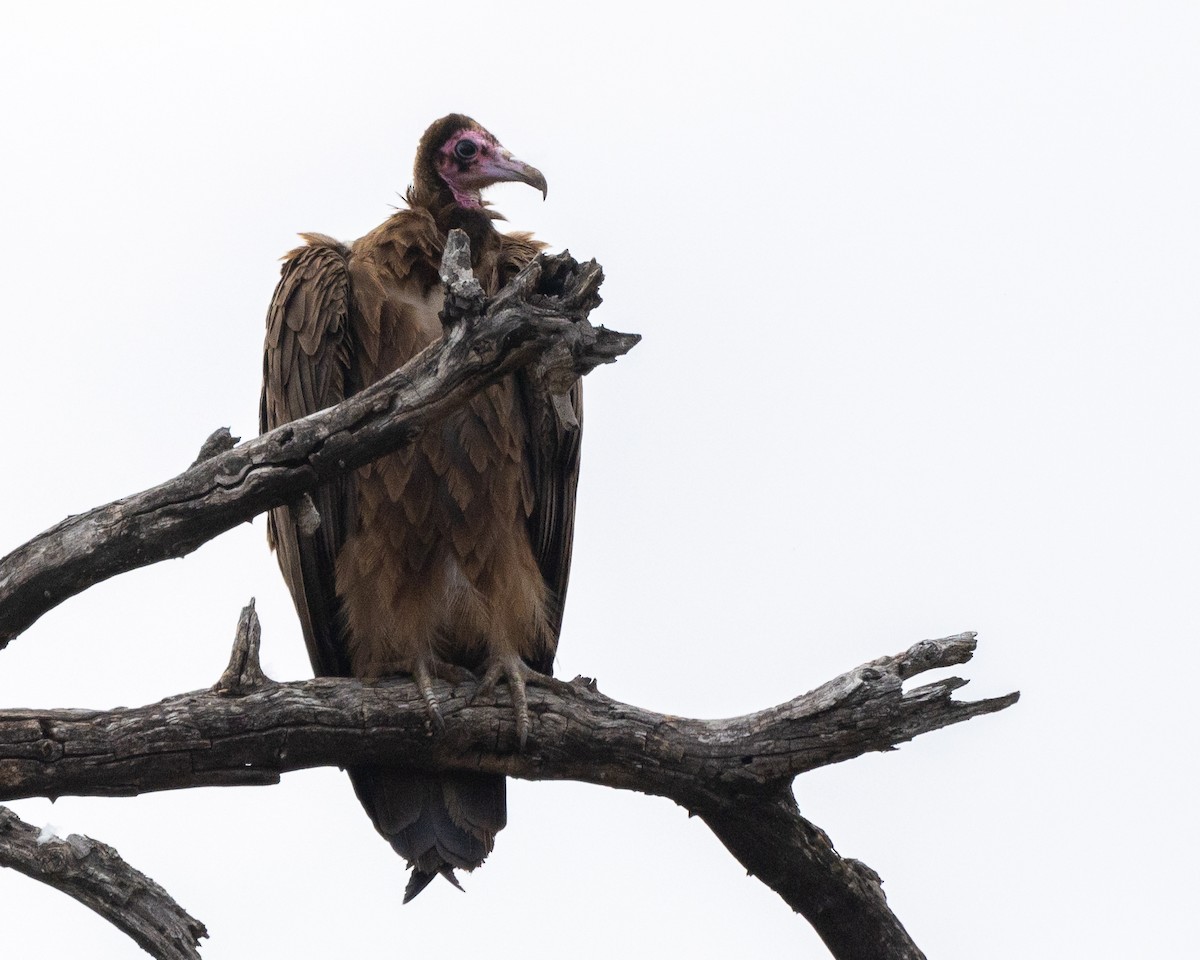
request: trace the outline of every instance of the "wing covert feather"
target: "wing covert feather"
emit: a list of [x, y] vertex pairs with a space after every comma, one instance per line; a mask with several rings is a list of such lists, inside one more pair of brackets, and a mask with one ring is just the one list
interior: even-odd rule
[[[358, 389], [351, 342], [349, 248], [320, 234], [304, 234], [307, 244], [288, 253], [268, 312], [264, 359], [264, 379], [260, 404], [260, 426], [262, 433], [340, 402]], [[345, 638], [345, 622], [335, 590], [334, 561], [354, 525], [353, 479], [344, 476], [315, 490], [311, 496], [321, 519], [314, 536], [300, 535], [290, 507], [272, 509], [268, 519], [268, 539], [273, 546], [297, 607], [313, 667], [317, 675], [346, 675], [348, 671]]]
[[[548, 618], [555, 649], [561, 629], [571, 561], [583, 418], [581, 381], [577, 380], [567, 394], [578, 422], [578, 427], [568, 428], [561, 423], [547, 395], [536, 387], [525, 373], [518, 375], [524, 413], [528, 426], [528, 462], [533, 491], [533, 507], [528, 520], [528, 529], [536, 560], [549, 590]], [[551, 673], [554, 650], [545, 662], [533, 665], [544, 673]]]
[[[572, 428], [563, 426], [547, 394], [524, 371], [515, 375], [524, 418], [527, 424], [526, 477], [532, 503], [527, 524], [534, 555], [549, 592], [548, 621], [554, 645], [543, 662], [531, 664], [543, 673], [551, 673], [562, 622], [571, 561], [583, 418], [581, 381], [577, 380], [567, 394], [579, 426]], [[516, 232], [503, 235], [498, 267], [498, 281], [505, 284], [546, 246], [528, 233]]]

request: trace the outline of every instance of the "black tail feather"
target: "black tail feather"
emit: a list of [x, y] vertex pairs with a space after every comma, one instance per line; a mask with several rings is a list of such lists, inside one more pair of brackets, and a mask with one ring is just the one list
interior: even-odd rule
[[439, 874], [461, 890], [453, 869], [472, 870], [481, 864], [493, 847], [495, 835], [506, 823], [505, 778], [496, 775], [464, 773], [429, 775], [385, 767], [356, 767], [348, 770], [359, 798], [378, 830], [409, 863], [413, 869], [404, 894], [405, 904], [415, 897]]
[[428, 873], [414, 867], [411, 873], [410, 878], [406, 887], [402, 903], [406, 904], [416, 897], [437, 875], [437, 873]]

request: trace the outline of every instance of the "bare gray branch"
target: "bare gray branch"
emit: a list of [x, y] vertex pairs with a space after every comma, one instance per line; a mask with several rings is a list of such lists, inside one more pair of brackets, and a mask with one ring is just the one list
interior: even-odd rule
[[203, 924], [184, 911], [162, 887], [124, 861], [112, 847], [87, 837], [73, 834], [66, 838], [42, 837], [37, 829], [23, 822], [9, 809], [0, 806], [0, 866], [8, 867], [60, 890], [87, 906], [129, 936], [151, 955], [162, 960], [199, 960], [199, 939], [208, 935]]
[[586, 316], [599, 301], [596, 290], [603, 276], [596, 263], [578, 264], [566, 254], [537, 257], [514, 281], [492, 300], [479, 320], [430, 346], [402, 368], [340, 404], [202, 460], [177, 477], [148, 490], [65, 519], [0, 560], [0, 649], [58, 603], [112, 576], [165, 559], [186, 555], [208, 540], [274, 506], [295, 501], [325, 481], [410, 443], [424, 428], [463, 404], [470, 396], [564, 343], [579, 375], [630, 350], [641, 338], [592, 327]]
[[109, 711], [0, 710], [0, 800], [32, 796], [123, 795], [183, 787], [275, 783], [284, 772], [316, 766], [384, 762], [422, 770], [469, 769], [531, 779], [572, 779], [668, 797], [705, 821], [740, 862], [812, 923], [839, 960], [922, 956], [886, 903], [873, 871], [838, 856], [826, 834], [800, 816], [789, 786], [797, 773], [894, 746], [917, 735], [1012, 705], [1018, 694], [973, 702], [953, 701], [954, 678], [904, 692], [906, 677], [968, 660], [976, 647], [973, 633], [920, 643], [897, 655], [874, 660], [782, 705], [737, 718], [706, 721], [663, 715], [611, 700], [583, 678], [553, 690], [532, 687], [528, 692], [532, 728], [524, 751], [518, 751], [514, 715], [503, 690], [497, 702], [470, 702], [476, 683], [435, 684], [445, 729], [433, 734], [424, 701], [411, 680], [399, 678], [370, 684], [348, 679], [320, 678], [301, 683], [227, 682], [231, 674], [261, 677], [254, 652], [258, 626], [252, 605], [242, 613], [233, 660], [217, 691], [197, 691], [144, 707]]
[[[522, 750], [505, 689], [499, 702], [472, 702], [476, 682], [434, 684], [444, 727], [431, 731], [427, 706], [411, 680], [400, 678], [375, 683], [329, 678], [281, 685], [265, 677], [257, 660], [260, 629], [252, 602], [243, 612], [229, 665], [215, 686], [133, 710], [0, 710], [0, 800], [32, 796], [123, 795], [193, 786], [270, 784], [287, 771], [322, 765], [392, 764], [418, 770], [466, 769], [531, 779], [572, 779], [668, 797], [703, 819], [739, 861], [810, 921], [838, 960], [918, 960], [923, 956], [886, 904], [879, 877], [867, 865], [840, 857], [824, 832], [800, 816], [790, 784], [799, 773], [902, 743], [918, 735], [1010, 706], [1018, 694], [971, 702], [951, 697], [966, 681], [953, 677], [905, 691], [904, 682], [926, 671], [967, 662], [975, 650], [974, 633], [922, 642], [897, 655], [879, 658], [786, 703], [742, 717], [707, 722], [659, 714], [607, 699], [586, 679], [528, 691], [532, 730]], [[318, 485], [407, 444], [478, 391], [528, 364], [564, 430], [578, 427], [565, 395], [577, 377], [628, 352], [640, 339], [590, 324], [604, 273], [595, 261], [579, 264], [567, 254], [537, 257], [489, 302], [472, 276], [466, 237], [451, 235], [443, 261], [445, 335], [401, 369], [344, 402], [234, 448], [226, 430], [213, 435], [190, 470], [157, 487], [65, 520], [0, 560], [0, 649], [49, 609], [96, 582], [159, 560], [183, 555], [227, 529], [285, 502], [305, 516], [305, 536], [322, 523], [310, 494]], [[157, 956], [192, 957], [203, 928], [180, 910], [176, 952]], [[116, 853], [83, 837], [66, 841], [77, 860], [112, 866]], [[137, 939], [145, 921], [137, 906], [121, 901], [106, 916]], [[23, 836], [11, 820], [0, 819], [0, 839]], [[172, 905], [161, 888], [130, 870]]]
[[264, 673], [261, 667], [259, 656], [261, 636], [261, 626], [255, 608], [255, 601], [253, 597], [240, 615], [229, 664], [213, 689], [216, 693], [228, 696], [240, 696], [273, 682]]

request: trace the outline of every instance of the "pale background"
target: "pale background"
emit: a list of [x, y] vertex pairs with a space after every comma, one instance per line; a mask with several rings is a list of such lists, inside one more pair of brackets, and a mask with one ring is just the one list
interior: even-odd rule
[[[1197, 264], [1200, 251], [1200, 8], [1194, 3], [957, 3], [676, 4], [5, 4], [0, 22], [0, 405], [4, 418], [0, 551], [9, 549], [62, 517], [153, 484], [185, 468], [213, 427], [255, 433], [263, 317], [282, 255], [302, 229], [354, 238], [384, 219], [409, 181], [414, 145], [428, 122], [451, 110], [470, 113], [549, 178], [549, 201], [516, 184], [491, 194], [513, 224], [606, 267], [599, 322], [646, 336], [629, 358], [590, 377], [574, 571], [557, 672], [596, 676], [607, 694], [657, 710], [710, 718], [760, 709], [925, 637], [980, 631], [967, 697], [1023, 691], [1015, 708], [799, 780], [803, 812], [883, 876], [892, 906], [930, 958], [1183, 956], [1194, 944], [1196, 745], [1191, 673], [1198, 621]], [[576, 784], [512, 783], [509, 827], [464, 896], [440, 883], [402, 910], [403, 864], [375, 834], [337, 771], [290, 774], [279, 787], [12, 804], [26, 820], [107, 840], [208, 924], [207, 958], [440, 955], [485, 949], [489, 957], [827, 955], [804, 921], [738, 866], [703, 826], [666, 801]], [[0, 705], [131, 706], [212, 683], [223, 667], [240, 606], [258, 597], [267, 670], [279, 680], [308, 676], [301, 636], [258, 520], [187, 557], [113, 580], [56, 609], [0, 654]], [[64, 896], [8, 871], [0, 873], [0, 924], [5, 958], [132, 957], [138, 948]]]

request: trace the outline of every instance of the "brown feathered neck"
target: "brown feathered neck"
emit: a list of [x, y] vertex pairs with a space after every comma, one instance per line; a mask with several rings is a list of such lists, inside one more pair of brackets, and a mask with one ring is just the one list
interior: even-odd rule
[[432, 215], [438, 232], [443, 239], [454, 229], [461, 229], [466, 233], [470, 241], [473, 261], [477, 263], [485, 246], [493, 246], [501, 241], [503, 235], [494, 228], [493, 220], [504, 220], [502, 216], [488, 209], [464, 209], [451, 199], [447, 202], [436, 202], [432, 204], [416, 204], [409, 198], [409, 205], [415, 209], [425, 209]]

